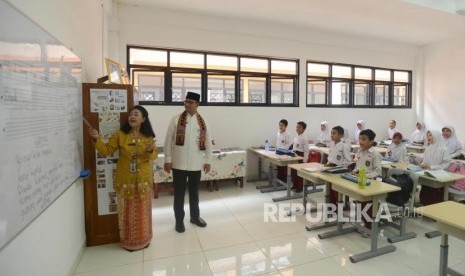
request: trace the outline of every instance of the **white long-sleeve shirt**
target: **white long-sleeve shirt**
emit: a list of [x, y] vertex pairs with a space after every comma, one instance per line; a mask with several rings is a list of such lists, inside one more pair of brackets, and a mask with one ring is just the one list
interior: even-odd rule
[[358, 172], [361, 167], [366, 167], [366, 174], [367, 178], [375, 178], [382, 175], [382, 171], [381, 162], [382, 157], [379, 152], [378, 152], [372, 147], [365, 151], [360, 149], [355, 156], [354, 160], [356, 164], [354, 172]]
[[191, 115], [187, 113], [184, 145], [180, 146], [176, 145], [176, 134], [177, 126], [180, 115], [177, 115], [172, 118], [169, 124], [165, 140], [164, 149], [165, 159], [165, 163], [172, 163], [172, 168], [180, 170], [195, 171], [203, 170], [203, 164], [208, 164], [212, 153], [211, 138], [211, 133], [207, 122], [205, 122], [206, 126], [206, 134], [205, 149], [204, 151], [200, 150], [199, 145], [200, 131], [201, 129], [198, 123], [197, 114]]
[[407, 155], [407, 149], [405, 144], [401, 143], [397, 145], [393, 143], [391, 143], [388, 148], [385, 157], [393, 160], [400, 161], [404, 160]]
[[276, 148], [280, 148], [288, 150], [290, 146], [292, 143], [292, 141], [290, 133], [287, 131], [286, 131], [282, 133], [280, 132], [279, 131], [277, 135]]
[[328, 157], [328, 162], [332, 164], [334, 164], [338, 166], [345, 165], [349, 164], [352, 160], [350, 152], [351, 152], [351, 147], [350, 145], [345, 143], [341, 140], [337, 144], [330, 148], [329, 154]]
[[308, 159], [309, 147], [307, 139], [305, 133], [302, 133], [294, 138], [293, 143], [293, 151], [299, 151], [304, 153], [304, 163], [307, 162]]

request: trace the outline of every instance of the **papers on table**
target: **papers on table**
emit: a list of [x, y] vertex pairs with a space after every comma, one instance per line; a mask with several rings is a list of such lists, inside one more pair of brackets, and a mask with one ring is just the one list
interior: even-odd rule
[[432, 177], [438, 179], [445, 179], [450, 177], [451, 176], [449, 172], [442, 170], [425, 170], [424, 173], [427, 176]]

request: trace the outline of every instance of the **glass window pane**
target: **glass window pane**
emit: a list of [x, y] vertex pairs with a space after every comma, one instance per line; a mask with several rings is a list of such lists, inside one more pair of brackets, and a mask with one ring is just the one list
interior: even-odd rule
[[282, 74], [289, 74], [296, 75], [297, 73], [297, 62], [293, 61], [285, 61], [275, 60], [271, 60], [271, 73]]
[[241, 76], [240, 103], [266, 103], [266, 78], [254, 77], [249, 77]]
[[307, 83], [307, 104], [310, 105], [326, 104], [327, 85], [327, 81], [325, 80], [309, 80]]
[[172, 102], [183, 102], [188, 91], [197, 93], [201, 95], [201, 74], [179, 73], [172, 73]]
[[349, 104], [349, 82], [332, 82], [331, 86], [332, 88], [331, 100], [331, 104], [336, 105], [345, 105]]
[[272, 78], [271, 83], [271, 103], [274, 104], [292, 104], [294, 99], [293, 97], [294, 93], [294, 80], [292, 79]]
[[254, 72], [268, 73], [269, 71], [268, 64], [268, 60], [264, 59], [248, 58], [242, 58], [240, 59], [241, 65], [241, 71]]
[[332, 68], [332, 77], [335, 78], [352, 78], [351, 66], [344, 66], [334, 65]]
[[386, 70], [376, 69], [375, 72], [375, 80], [384, 81], [391, 81], [391, 72], [390, 70]]
[[375, 105], [380, 106], [385, 105], [389, 105], [389, 85], [387, 84], [376, 84], [375, 87]]
[[171, 52], [170, 55], [170, 66], [173, 67], [194, 68], [199, 68], [203, 69], [204, 67], [204, 54], [191, 53], [179, 52]]
[[394, 71], [394, 81], [397, 82], [409, 82], [409, 72], [401, 71]]
[[372, 69], [368, 68], [355, 67], [355, 79], [359, 79], [372, 80]]
[[393, 105], [396, 106], [407, 106], [408, 104], [407, 91], [408, 93], [408, 86], [406, 85], [395, 85], [394, 88], [394, 99]]
[[208, 95], [207, 102], [213, 102], [234, 103], [235, 101], [235, 76], [213, 75], [208, 75], [208, 88], [207, 97]]
[[354, 84], [354, 105], [368, 105], [370, 104], [369, 100], [370, 90], [370, 85], [369, 83], [365, 83], [359, 82]]
[[164, 92], [164, 72], [144, 72], [134, 71], [134, 86], [137, 87], [140, 97], [139, 101], [165, 101]]
[[168, 57], [167, 51], [159, 50], [142, 49], [134, 48], [130, 48], [129, 55], [130, 58], [129, 63], [133, 65], [142, 65], [163, 66], [167, 67], [167, 55]]
[[328, 64], [312, 63], [308, 63], [307, 66], [307, 75], [310, 76], [317, 76], [328, 77], [329, 75], [329, 66]]
[[216, 55], [212, 55], [208, 54], [207, 57], [207, 69], [223, 70], [236, 71], [237, 71], [238, 67], [238, 58], [233, 56]]

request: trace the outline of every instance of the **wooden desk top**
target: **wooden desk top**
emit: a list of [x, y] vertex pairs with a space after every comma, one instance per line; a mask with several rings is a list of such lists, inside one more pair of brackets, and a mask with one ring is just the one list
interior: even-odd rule
[[450, 225], [465, 231], [465, 205], [452, 201], [446, 201], [436, 204], [434, 204], [423, 207], [420, 209], [422, 214], [435, 220], [442, 223]]
[[259, 149], [249, 148], [249, 150], [254, 152], [266, 158], [268, 158], [272, 160], [280, 161], [284, 161], [293, 162], [302, 160], [305, 158], [298, 156], [293, 157], [286, 155], [279, 155], [274, 152], [276, 151], [271, 151], [267, 152], [266, 153], [264, 149]]
[[[448, 173], [450, 177], [442, 178], [436, 178], [425, 175], [423, 169], [422, 171], [414, 172], [417, 174], [422, 178], [434, 181], [443, 183], [450, 182], [454, 182], [465, 178], [465, 175], [449, 172]], [[407, 168], [411, 165], [407, 162], [403, 161], [394, 163], [389, 164], [385, 164], [381, 166], [386, 169], [395, 168], [399, 168], [399, 169], [408, 171]]]

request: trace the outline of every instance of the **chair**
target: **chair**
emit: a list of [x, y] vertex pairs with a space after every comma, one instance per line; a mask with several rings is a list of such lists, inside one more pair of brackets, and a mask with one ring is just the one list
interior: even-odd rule
[[449, 192], [450, 198], [451, 196], [453, 200], [460, 203], [465, 204], [465, 190], [462, 190], [456, 189], [453, 187], [449, 187]]
[[402, 212], [400, 216], [394, 217], [392, 222], [387, 221], [383, 224], [399, 230], [399, 235], [393, 236], [387, 238], [388, 242], [393, 243], [417, 237], [415, 232], [406, 232], [406, 227], [407, 221], [409, 217], [409, 213], [413, 210], [413, 205], [414, 203], [416, 190], [418, 182], [418, 177], [414, 174], [409, 173], [397, 168], [390, 168], [387, 173], [387, 177], [383, 181], [388, 183], [394, 179], [392, 175], [400, 175], [405, 173], [408, 174], [413, 183], [413, 186], [408, 200], [404, 202], [398, 202], [396, 205], [386, 200], [387, 203], [392, 206], [401, 207]]

